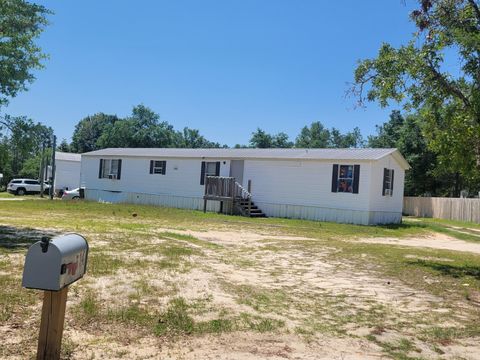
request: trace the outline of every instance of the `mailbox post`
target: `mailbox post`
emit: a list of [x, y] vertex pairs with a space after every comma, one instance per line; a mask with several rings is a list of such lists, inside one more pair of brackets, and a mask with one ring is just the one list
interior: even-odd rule
[[22, 286], [26, 288], [44, 290], [44, 295], [37, 353], [37, 360], [55, 360], [60, 358], [60, 353], [68, 289], [69, 285], [83, 277], [86, 271], [88, 252], [88, 244], [84, 237], [77, 234], [67, 234], [50, 239], [44, 238], [30, 247], [26, 256], [22, 282]]

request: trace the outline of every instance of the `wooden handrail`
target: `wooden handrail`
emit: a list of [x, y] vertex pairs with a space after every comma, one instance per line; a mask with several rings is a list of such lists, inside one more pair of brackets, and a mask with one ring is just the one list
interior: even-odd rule
[[251, 180], [248, 181], [248, 189], [246, 189], [232, 177], [206, 176], [205, 181], [204, 206], [204, 211], [206, 211], [206, 200], [214, 200], [221, 201], [221, 209], [224, 201], [232, 201], [233, 206], [239, 200], [248, 202], [247, 212], [249, 216], [251, 213], [252, 203]]
[[236, 196], [241, 198], [244, 199], [250, 199], [252, 196], [252, 194], [240, 184], [237, 182], [235, 182], [235, 192]]
[[235, 194], [234, 190], [234, 186], [235, 178], [231, 177], [207, 176], [205, 183], [205, 196], [215, 198], [229, 198], [233, 199]]

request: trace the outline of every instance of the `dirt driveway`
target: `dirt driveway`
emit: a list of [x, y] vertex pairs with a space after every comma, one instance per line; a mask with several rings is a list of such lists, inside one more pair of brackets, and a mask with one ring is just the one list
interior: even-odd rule
[[[26, 202], [22, 219], [14, 217], [15, 209], [0, 210], [0, 334], [4, 341], [0, 351], [0, 359], [24, 359], [34, 356], [41, 301], [39, 292], [21, 289], [20, 281], [25, 249], [43, 233], [80, 232], [88, 238], [91, 249], [87, 277], [70, 287], [63, 350], [64, 359], [450, 359], [478, 359], [480, 352], [480, 258], [476, 241], [464, 241], [415, 226], [371, 227], [269, 219], [260, 221], [177, 210], [83, 204], [73, 206], [62, 202]], [[52, 228], [50, 217], [59, 219]]]

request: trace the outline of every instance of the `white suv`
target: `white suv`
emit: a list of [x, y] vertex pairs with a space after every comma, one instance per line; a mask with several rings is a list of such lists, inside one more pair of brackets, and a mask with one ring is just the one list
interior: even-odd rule
[[[24, 195], [29, 193], [32, 194], [37, 194], [41, 192], [41, 184], [38, 180], [30, 179], [14, 179], [9, 182], [7, 187], [7, 191], [16, 195]], [[44, 184], [44, 192], [48, 191], [50, 186], [48, 184]]]

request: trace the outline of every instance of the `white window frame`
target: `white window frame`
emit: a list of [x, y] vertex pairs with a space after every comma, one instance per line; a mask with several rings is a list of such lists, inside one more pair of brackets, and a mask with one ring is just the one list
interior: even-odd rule
[[[355, 173], [355, 168], [353, 164], [352, 165], [346, 164], [339, 164], [337, 180], [337, 192], [342, 193], [353, 194], [353, 184], [355, 176], [354, 171]], [[352, 174], [351, 178], [349, 177], [341, 177], [341, 168], [346, 166], [347, 167], [351, 167], [352, 169], [351, 174]], [[341, 181], [350, 181], [350, 187], [351, 191], [341, 191]]]
[[[102, 166], [102, 174], [101, 178], [112, 179], [117, 179], [118, 175], [119, 165], [120, 160], [118, 159], [103, 159]], [[115, 166], [111, 166], [114, 165], [115, 163]]]
[[[216, 176], [216, 170], [217, 162], [205, 162], [205, 177], [210, 176]], [[208, 168], [210, 164], [213, 166], [213, 172], [209, 172], [209, 170]]]
[[384, 196], [393, 196], [392, 180], [393, 170], [395, 169], [387, 169], [387, 172], [388, 174], [385, 180], [385, 192]]
[[[151, 174], [156, 174], [163, 175], [163, 170], [164, 166], [166, 167], [166, 161], [162, 160], [153, 160], [153, 173]], [[159, 163], [158, 167], [157, 164], [157, 163]], [[164, 163], [165, 165], [163, 165]]]

